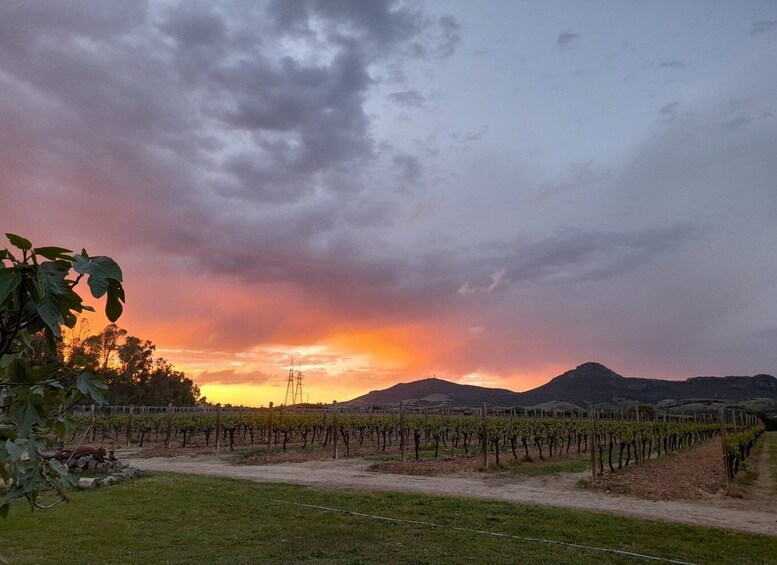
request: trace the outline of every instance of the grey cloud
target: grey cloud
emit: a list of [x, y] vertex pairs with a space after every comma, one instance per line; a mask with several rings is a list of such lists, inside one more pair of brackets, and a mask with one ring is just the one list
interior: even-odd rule
[[636, 231], [587, 231], [580, 229], [568, 229], [557, 235], [529, 243], [492, 242], [482, 246], [482, 254], [472, 266], [483, 273], [466, 283], [471, 288], [481, 288], [490, 292], [500, 287], [508, 287], [507, 280], [512, 284], [551, 283], [565, 284], [610, 278], [623, 274], [638, 266], [647, 264], [663, 254], [672, 253], [700, 236], [702, 230], [694, 225], [681, 224], [664, 228]]
[[679, 102], [675, 101], [665, 105], [660, 108], [659, 112], [661, 119], [664, 123], [668, 123], [673, 121], [676, 119], [677, 111], [679, 107]]
[[667, 68], [682, 68], [686, 66], [686, 64], [680, 61], [675, 59], [670, 59], [672, 60], [663, 61], [657, 66], [662, 69]]
[[186, 49], [191, 49], [203, 46], [223, 44], [227, 37], [226, 25], [223, 18], [214, 12], [202, 8], [195, 4], [185, 4], [170, 11], [167, 19], [160, 27]]
[[750, 333], [751, 336], [763, 341], [774, 342], [777, 338], [777, 326], [768, 328], [762, 329], [751, 332]]
[[569, 167], [564, 179], [560, 181], [544, 183], [540, 185], [534, 198], [534, 203], [542, 203], [570, 191], [585, 189], [589, 190], [608, 177], [608, 173], [603, 171], [596, 170], [591, 162], [574, 164]]
[[394, 0], [377, 0], [366, 2], [359, 0], [334, 0], [323, 2], [312, 0], [272, 0], [269, 10], [274, 16], [278, 30], [310, 37], [316, 33], [310, 23], [312, 19], [324, 24], [324, 33], [327, 40], [334, 43], [356, 42], [375, 57], [382, 57], [390, 53], [420, 58], [431, 56], [442, 58], [450, 57], [461, 43], [460, 26], [453, 16], [443, 16], [435, 20], [426, 16], [418, 5], [400, 3]]
[[456, 19], [451, 16], [444, 16], [439, 19], [439, 24], [441, 31], [441, 36], [439, 44], [436, 51], [437, 56], [441, 58], [446, 58], [452, 56], [462, 41], [460, 34], [461, 27], [458, 23]]
[[415, 108], [420, 108], [425, 105], [426, 99], [421, 93], [416, 90], [408, 90], [406, 91], [396, 92], [388, 94], [388, 98], [394, 102], [403, 106]]
[[289, 203], [297, 201], [304, 196], [312, 193], [314, 188], [310, 182], [293, 182], [295, 177], [282, 167], [283, 155], [289, 144], [283, 144], [274, 154], [281, 156], [276, 162], [272, 163], [272, 158], [260, 159], [258, 154], [247, 153], [232, 155], [224, 162], [224, 170], [232, 175], [233, 183], [226, 183], [216, 186], [220, 193], [228, 196], [271, 203]]
[[753, 22], [751, 26], [751, 32], [750, 32], [753, 36], [774, 31], [777, 30], [777, 20], [772, 20], [768, 21], [761, 21]]
[[556, 42], [558, 47], [563, 49], [568, 47], [573, 41], [580, 37], [580, 34], [569, 31], [563, 31], [558, 37]]
[[746, 126], [752, 122], [752, 118], [745, 114], [740, 114], [733, 119], [725, 123], [723, 127], [730, 130], [738, 129]]
[[71, 37], [76, 35], [84, 37], [102, 38], [131, 31], [143, 23], [147, 14], [147, 2], [143, 0], [129, 0], [118, 3], [103, 1], [93, 2], [88, 5], [73, 5], [55, 0], [44, 0], [37, 2], [4, 2], [0, 8], [0, 45], [11, 46], [25, 50], [32, 49], [43, 37]]
[[[159, 250], [181, 253], [212, 240], [232, 243], [239, 253], [262, 254], [254, 247], [274, 244], [306, 255], [306, 246], [343, 248], [332, 231], [390, 224], [391, 205], [375, 194], [370, 198], [355, 197], [365, 186], [374, 143], [363, 104], [373, 82], [366, 70], [377, 57], [343, 34], [351, 28], [378, 35], [376, 40], [403, 50], [427, 18], [415, 9], [358, 2], [340, 6], [347, 14], [317, 4], [307, 8], [339, 29], [326, 46], [334, 56], [324, 62], [298, 59], [271, 50], [283, 33], [265, 27], [254, 3], [173, 3], [159, 14], [147, 11], [145, 3], [126, 3], [108, 8], [52, 5], [45, 9], [10, 3], [1, 10], [12, 19], [0, 18], [0, 66], [4, 74], [0, 87], [0, 107], [5, 118], [0, 134], [0, 163], [6, 171], [12, 166], [19, 176], [0, 179], [2, 193], [19, 192], [18, 178], [57, 179], [59, 190], [51, 190], [48, 181], [37, 183], [37, 192], [28, 190], [19, 199], [43, 197], [42, 217], [72, 203], [129, 234], [123, 245], [142, 245], [152, 239]], [[133, 220], [132, 211], [141, 202], [155, 203]], [[283, 262], [283, 253], [268, 252], [272, 264]], [[98, 232], [105, 227], [94, 223], [82, 229]], [[18, 151], [21, 145], [38, 151]]]
[[392, 161], [398, 169], [398, 179], [404, 183], [411, 183], [417, 180], [421, 174], [421, 163], [416, 157], [405, 154], [400, 154], [393, 157]]
[[274, 15], [277, 28], [282, 32], [295, 32], [309, 35], [313, 33], [309, 24], [311, 19], [316, 18], [326, 24], [326, 33], [330, 41], [339, 41], [348, 37], [355, 39], [363, 45], [371, 45], [373, 49], [393, 48], [418, 35], [426, 25], [425, 18], [420, 10], [407, 6], [401, 6], [391, 0], [379, 0], [368, 2], [357, 0], [337, 0], [322, 2], [314, 0], [272, 0], [269, 10]]

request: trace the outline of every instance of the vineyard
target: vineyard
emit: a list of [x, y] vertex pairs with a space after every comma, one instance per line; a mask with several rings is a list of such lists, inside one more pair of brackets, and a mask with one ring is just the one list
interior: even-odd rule
[[708, 416], [702, 422], [686, 421], [625, 420], [613, 415], [609, 418], [598, 418], [593, 414], [573, 415], [561, 418], [482, 410], [467, 414], [384, 412], [341, 412], [331, 407], [314, 410], [301, 410], [296, 408], [224, 409], [211, 407], [183, 410], [141, 408], [138, 414], [131, 410], [105, 415], [88, 412], [76, 417], [77, 426], [70, 440], [121, 446], [126, 445], [208, 449], [261, 449], [270, 452], [331, 450], [332, 457], [351, 456], [353, 451], [391, 455], [403, 458], [481, 457], [484, 467], [492, 461], [499, 465], [511, 460], [526, 462], [550, 460], [563, 454], [585, 454], [590, 457], [592, 474], [599, 475], [683, 449], [709, 439], [722, 436], [729, 479], [736, 475], [764, 427], [753, 417], [746, 414], [729, 414], [714, 421]]

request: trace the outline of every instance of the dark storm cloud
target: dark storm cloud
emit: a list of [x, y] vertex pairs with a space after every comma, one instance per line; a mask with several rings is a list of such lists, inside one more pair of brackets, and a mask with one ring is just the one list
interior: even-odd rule
[[[113, 197], [129, 209], [145, 200], [156, 203], [144, 216], [144, 223], [154, 226], [139, 233], [175, 250], [205, 238], [201, 234], [218, 231], [223, 217], [234, 228], [231, 199], [288, 205], [327, 192], [350, 195], [363, 189], [362, 166], [375, 157], [374, 143], [363, 105], [372, 80], [367, 69], [375, 57], [405, 56], [409, 43], [437, 44], [423, 33], [446, 35], [450, 23], [435, 24], [416, 9], [380, 2], [280, 3], [273, 6], [277, 25], [268, 27], [259, 8], [250, 2], [221, 4], [183, 2], [166, 6], [156, 18], [143, 2], [131, 3], [63, 6], [55, 2], [48, 6], [5, 3], [0, 21], [0, 60], [4, 73], [0, 103], [5, 108], [0, 143], [4, 165], [24, 175], [55, 179], [69, 188], [48, 195], [53, 210], [60, 195], [64, 204], [75, 193], [104, 201]], [[277, 41], [297, 34], [313, 18], [331, 32], [329, 37], [310, 39], [309, 48], [324, 48], [332, 56], [316, 60], [272, 50]], [[385, 226], [385, 221], [360, 199], [339, 203], [338, 220], [361, 225], [370, 218]], [[285, 223], [309, 220], [307, 206], [281, 211]], [[338, 204], [325, 197], [314, 206], [327, 210]], [[163, 217], [189, 217], [191, 222], [164, 222]], [[13, 190], [8, 176], [1, 180], [3, 190]], [[92, 199], [86, 209], [105, 208]], [[382, 47], [380, 54], [368, 50], [371, 44]], [[22, 144], [40, 151], [18, 151]], [[325, 230], [332, 222], [313, 222]], [[100, 218], [118, 214], [105, 209]]]
[[382, 47], [390, 46], [415, 37], [421, 30], [424, 24], [423, 17], [420, 11], [411, 8], [400, 6], [395, 2], [384, 0], [378, 0], [366, 3], [359, 0], [275, 0], [271, 2], [270, 11], [274, 16], [277, 27], [282, 31], [297, 31], [305, 33], [312, 33], [309, 24], [312, 18], [317, 17], [327, 22], [329, 38], [337, 38], [344, 32], [355, 34], [358, 38], [371, 41]]
[[573, 41], [580, 37], [580, 34], [569, 31], [563, 31], [558, 37], [556, 42], [559, 48], [563, 49], [568, 47]]
[[[408, 56], [419, 57], [433, 56], [444, 58], [453, 54], [461, 41], [459, 33], [460, 27], [454, 17], [444, 16], [435, 21], [425, 16], [418, 6], [407, 5], [391, 0], [378, 0], [367, 2], [360, 0], [274, 0], [269, 7], [278, 30], [303, 36], [316, 36], [316, 32], [310, 22], [323, 23], [323, 32], [327, 40], [336, 43], [354, 40], [367, 50], [377, 56], [383, 55], [387, 49], [396, 49]], [[423, 32], [430, 32], [425, 37]]]
[[[4, 225], [26, 234], [45, 233], [64, 216], [90, 219], [65, 225], [57, 234], [64, 245], [101, 240], [104, 252], [121, 257], [151, 249], [193, 272], [238, 276], [248, 284], [287, 283], [337, 302], [350, 292], [354, 312], [380, 310], [380, 292], [388, 291], [388, 303], [401, 301], [392, 291], [402, 270], [401, 263], [374, 257], [368, 230], [392, 226], [393, 202], [384, 199], [368, 165], [377, 159], [377, 151], [363, 106], [373, 82], [368, 69], [377, 57], [406, 57], [417, 41], [431, 49], [439, 44], [439, 37], [421, 36], [422, 31], [451, 38], [420, 12], [386, 3], [303, 4], [296, 16], [267, 27], [252, 3], [187, 3], [171, 4], [155, 15], [142, 4], [121, 3], [122, 9], [104, 11], [80, 5], [49, 11], [33, 8], [12, 14], [21, 4], [3, 5], [4, 15], [14, 15], [15, 26], [0, 17], [0, 112], [4, 118], [0, 134], [0, 192], [14, 196], [15, 210], [36, 208], [39, 213], [22, 224], [7, 205], [0, 212]], [[388, 160], [408, 182], [417, 176], [420, 165], [409, 156], [394, 162]], [[304, 13], [332, 32], [325, 38], [306, 38]], [[299, 41], [300, 53], [273, 50], [281, 40]], [[232, 322], [215, 324], [228, 334]]]

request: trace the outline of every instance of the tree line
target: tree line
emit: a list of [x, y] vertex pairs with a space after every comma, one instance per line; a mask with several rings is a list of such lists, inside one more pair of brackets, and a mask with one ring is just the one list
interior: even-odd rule
[[75, 330], [52, 351], [45, 348], [42, 340], [35, 349], [38, 362], [59, 361], [64, 367], [85, 366], [102, 377], [108, 388], [104, 395], [109, 405], [136, 405], [159, 406], [171, 403], [177, 406], [191, 406], [208, 402], [201, 394], [199, 387], [181, 371], [176, 370], [166, 359], [155, 355], [156, 347], [151, 341], [130, 335], [126, 330], [114, 324], [110, 324], [97, 334], [86, 335], [83, 326]]

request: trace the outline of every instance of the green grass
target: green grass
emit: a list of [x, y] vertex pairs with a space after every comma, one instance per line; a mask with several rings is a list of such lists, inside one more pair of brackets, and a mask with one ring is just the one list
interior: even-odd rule
[[[697, 563], [777, 563], [777, 537], [753, 535], [582, 512], [485, 501], [391, 493], [340, 493], [286, 485], [268, 485], [235, 480], [153, 473], [147, 477], [108, 488], [76, 493], [71, 504], [31, 514], [24, 505], [15, 505], [7, 522], [0, 524], [0, 550], [14, 565], [60, 563], [182, 564], [299, 563], [355, 564], [372, 563], [443, 564], [458, 563], [531, 563], [535, 565], [558, 563], [638, 563], [647, 561], [585, 549], [486, 535], [475, 530], [569, 542], [590, 546], [614, 548]], [[318, 505], [400, 519], [434, 523], [440, 526], [394, 522], [280, 503], [275, 500]]]

